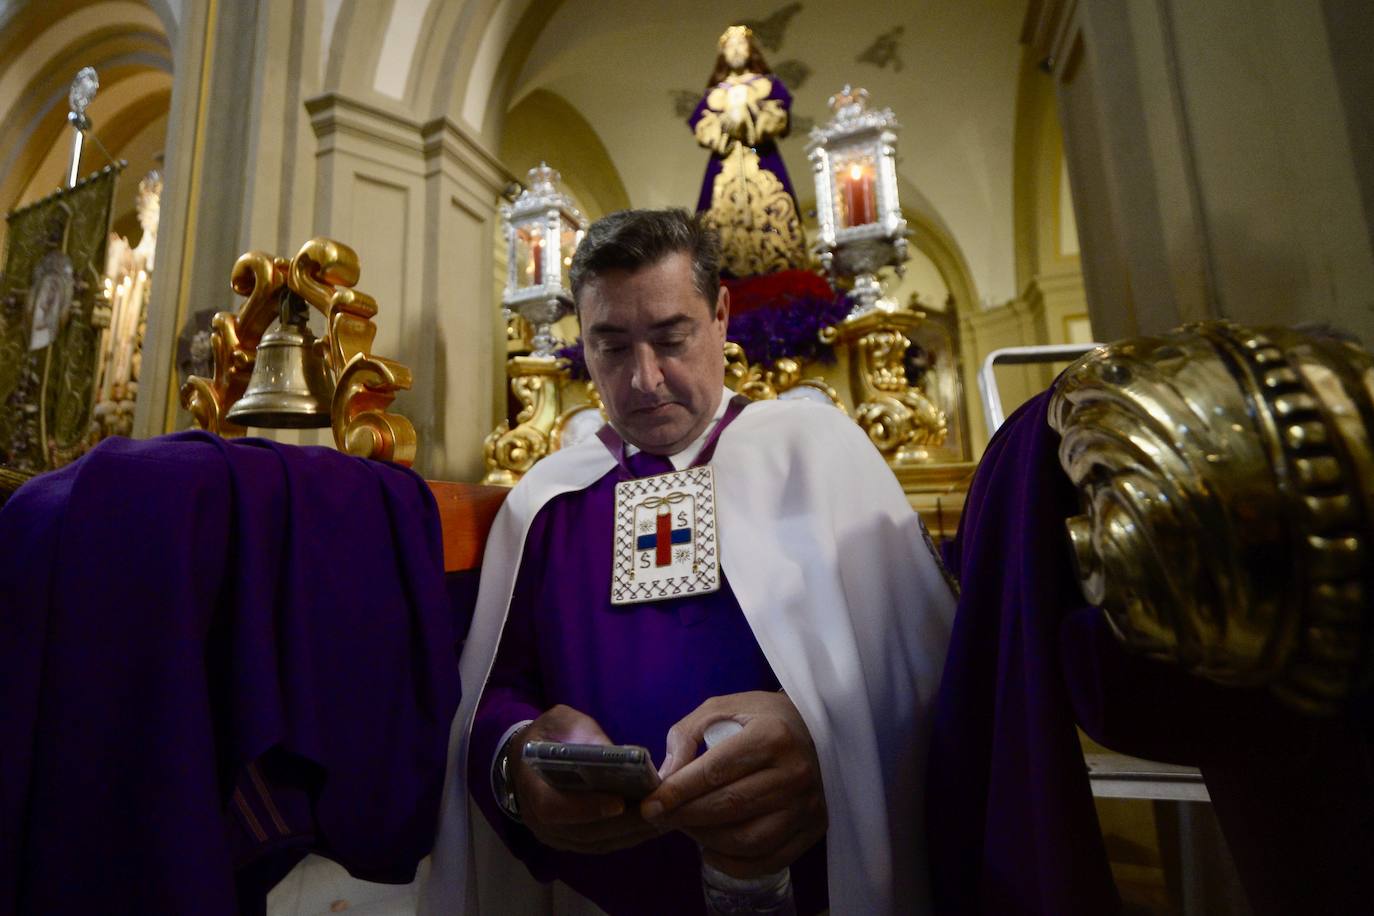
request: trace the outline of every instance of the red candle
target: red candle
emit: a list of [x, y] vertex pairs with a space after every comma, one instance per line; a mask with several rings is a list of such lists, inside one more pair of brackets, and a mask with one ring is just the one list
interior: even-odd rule
[[874, 222], [875, 216], [873, 177], [870, 171], [859, 164], [854, 162], [850, 167], [844, 177], [843, 186], [846, 215], [845, 227], [852, 227]]
[[537, 286], [542, 284], [543, 274], [542, 254], [543, 244], [541, 237], [536, 236], [532, 241], [530, 254], [532, 278], [531, 285]]

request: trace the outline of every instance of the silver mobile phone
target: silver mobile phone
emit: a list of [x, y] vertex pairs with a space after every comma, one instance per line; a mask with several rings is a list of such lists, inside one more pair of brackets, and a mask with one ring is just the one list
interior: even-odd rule
[[545, 741], [531, 741], [524, 744], [522, 759], [552, 787], [565, 791], [603, 792], [620, 796], [632, 802], [649, 795], [659, 784], [660, 780], [647, 749], [640, 746], [571, 744]]

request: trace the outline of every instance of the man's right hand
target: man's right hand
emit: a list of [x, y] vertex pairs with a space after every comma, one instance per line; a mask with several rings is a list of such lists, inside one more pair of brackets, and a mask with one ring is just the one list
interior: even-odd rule
[[627, 806], [622, 798], [611, 794], [584, 792], [566, 792], [553, 788], [525, 763], [521, 752], [526, 742], [539, 741], [608, 745], [612, 743], [595, 720], [583, 713], [565, 705], [558, 705], [545, 712], [514, 736], [510, 745], [510, 763], [521, 819], [542, 843], [554, 848], [581, 853], [606, 853], [636, 845], [663, 832], [644, 821], [635, 806]]

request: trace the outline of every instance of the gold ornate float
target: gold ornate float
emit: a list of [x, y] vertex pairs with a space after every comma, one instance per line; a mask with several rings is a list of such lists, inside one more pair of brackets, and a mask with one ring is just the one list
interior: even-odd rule
[[[973, 469], [965, 439], [950, 435], [961, 407], [940, 393], [959, 390], [957, 353], [947, 351], [929, 377], [919, 381], [907, 378], [907, 351], [929, 318], [921, 310], [901, 308], [889, 311], [881, 309], [847, 319], [821, 331], [821, 340], [835, 357], [831, 362], [785, 357], [769, 364], [751, 363], [738, 343], [727, 343], [722, 359], [725, 386], [754, 400], [809, 398], [834, 405], [861, 426], [894, 470], [915, 507], [921, 510], [931, 530], [952, 537], [962, 508], [964, 491]], [[518, 355], [507, 361], [510, 390], [516, 406], [516, 416], [501, 422], [485, 441], [486, 483], [511, 486], [540, 459], [596, 428], [606, 419], [593, 383], [573, 378], [568, 359]]]
[[1050, 406], [1050, 423], [1062, 436], [1059, 458], [1081, 493], [1085, 512], [1067, 522], [1087, 600], [1102, 606], [1124, 644], [1222, 684], [1267, 686], [1282, 699], [1309, 712], [1334, 712], [1350, 694], [1370, 688], [1372, 676], [1368, 630], [1374, 595], [1374, 444], [1374, 357], [1338, 336], [1279, 328], [1250, 329], [1226, 322], [1207, 322], [1158, 337], [1127, 340], [1095, 351], [1065, 371]]
[[[255, 251], [242, 254], [232, 269], [231, 288], [246, 300], [237, 312], [218, 312], [212, 321], [213, 378], [190, 376], [181, 389], [181, 401], [200, 428], [225, 436], [243, 435], [246, 425], [278, 427], [331, 426], [336, 447], [349, 454], [410, 465], [416, 453], [417, 437], [410, 420], [387, 410], [398, 391], [412, 387], [410, 368], [371, 353], [378, 305], [370, 295], [354, 288], [361, 272], [357, 254], [347, 245], [319, 236], [306, 242], [291, 261]], [[314, 308], [326, 317], [326, 335], [315, 341], [306, 321], [306, 309]]]

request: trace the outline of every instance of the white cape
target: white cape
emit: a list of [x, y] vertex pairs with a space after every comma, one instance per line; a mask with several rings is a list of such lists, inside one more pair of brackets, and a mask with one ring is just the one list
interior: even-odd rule
[[[833, 408], [800, 401], [751, 403], [722, 434], [713, 458], [722, 568], [765, 656], [816, 742], [829, 818], [826, 842], [831, 914], [925, 913], [930, 911], [922, 799], [929, 718], [949, 639], [956, 602], [894, 475], [857, 425]], [[596, 437], [539, 461], [508, 497], [489, 534], [474, 619], [461, 658], [462, 701], [453, 725], [440, 828], [419, 910], [423, 913], [479, 912], [479, 904], [500, 901], [500, 912], [514, 912], [520, 895], [512, 880], [533, 881], [520, 865], [505, 868], [497, 860], [515, 862], [469, 802], [465, 760], [472, 719], [499, 643], [529, 526], [539, 509], [556, 495], [590, 486], [615, 465], [611, 454]]]

